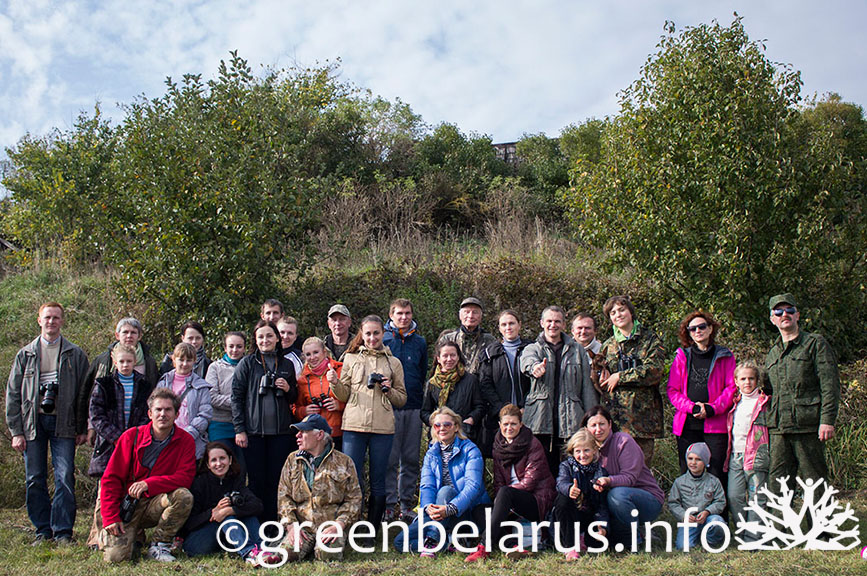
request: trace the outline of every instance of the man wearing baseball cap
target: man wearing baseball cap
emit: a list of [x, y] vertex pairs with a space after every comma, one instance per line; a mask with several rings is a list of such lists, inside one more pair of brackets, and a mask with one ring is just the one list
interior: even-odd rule
[[342, 361], [342, 357], [354, 335], [349, 332], [352, 321], [351, 315], [347, 307], [342, 304], [334, 304], [329, 310], [327, 316], [327, 321], [330, 334], [325, 337], [325, 345], [332, 353], [334, 359]]
[[770, 483], [773, 490], [779, 489], [776, 478], [788, 476], [793, 484], [794, 477], [818, 479], [828, 477], [823, 443], [833, 438], [840, 396], [840, 383], [836, 355], [824, 337], [798, 329], [800, 315], [795, 297], [790, 292], [773, 296], [769, 301], [770, 319], [780, 333], [767, 355], [765, 365], [766, 374], [765, 391], [771, 395], [768, 422], [770, 434]]
[[[286, 520], [286, 534], [280, 546], [287, 550], [288, 561], [303, 560], [313, 552], [317, 560], [341, 560], [349, 527], [361, 517], [361, 492], [353, 461], [349, 457], [335, 449], [330, 435], [331, 427], [320, 414], [311, 414], [291, 427], [297, 431], [296, 437], [299, 449], [289, 455], [282, 471], [278, 492], [278, 504], [281, 518]], [[303, 522], [309, 522], [313, 527], [298, 530], [296, 526]], [[321, 532], [321, 540], [325, 547], [316, 546], [317, 532]], [[319, 526], [327, 521], [336, 522], [338, 526], [331, 524], [319, 530]]]
[[481, 300], [475, 297], [467, 297], [461, 302], [459, 310], [459, 319], [461, 324], [457, 329], [443, 331], [438, 338], [438, 342], [447, 341], [457, 342], [466, 360], [466, 370], [473, 374], [478, 374], [481, 352], [496, 341], [495, 337], [481, 328], [481, 324], [483, 312], [483, 306]]

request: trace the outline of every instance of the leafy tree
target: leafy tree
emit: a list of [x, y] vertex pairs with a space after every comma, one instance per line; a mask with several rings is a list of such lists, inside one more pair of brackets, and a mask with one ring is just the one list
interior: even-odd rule
[[[572, 171], [573, 188], [564, 199], [579, 236], [608, 249], [616, 263], [633, 267], [671, 289], [688, 306], [707, 307], [747, 326], [767, 326], [767, 296], [787, 289], [804, 295], [807, 307], [823, 305], [828, 297], [805, 288], [824, 284], [831, 269], [849, 266], [855, 284], [863, 285], [863, 239], [859, 252], [851, 240], [839, 245], [840, 251], [826, 249], [838, 234], [834, 229], [852, 203], [842, 185], [856, 170], [853, 162], [819, 144], [829, 141], [806, 123], [797, 106], [801, 84], [799, 74], [787, 66], [768, 61], [762, 45], [749, 39], [738, 16], [730, 26], [702, 25], [675, 34], [672, 27], [642, 68], [640, 78], [620, 93], [620, 114], [603, 130], [599, 163], [581, 162]], [[805, 132], [819, 139], [805, 149]], [[810, 161], [813, 152], [821, 152], [820, 160]]]

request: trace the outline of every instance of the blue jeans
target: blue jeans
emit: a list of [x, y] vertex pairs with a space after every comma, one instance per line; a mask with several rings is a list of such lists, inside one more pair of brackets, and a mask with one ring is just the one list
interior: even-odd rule
[[[261, 539], [259, 534], [260, 524], [256, 516], [250, 516], [239, 518], [235, 516], [228, 516], [224, 521], [231, 519], [240, 521], [246, 527], [248, 538], [244, 544], [240, 540], [243, 536], [243, 531], [238, 527], [234, 529], [229, 528], [228, 533], [224, 530], [220, 537], [223, 542], [227, 544], [229, 548], [233, 550], [241, 546], [237, 553], [242, 557], [246, 556], [253, 548], [261, 544]], [[219, 552], [223, 550], [218, 542], [218, 534], [221, 524], [210, 522], [205, 525], [189, 533], [184, 540], [183, 549], [188, 556], [197, 556]]]
[[[36, 439], [26, 442], [25, 459], [26, 491], [26, 505], [29, 518], [36, 529], [36, 533], [47, 538], [72, 537], [76, 514], [74, 471], [75, 438], [60, 438], [55, 435], [57, 415], [39, 414], [36, 423]], [[49, 497], [47, 482], [47, 463], [49, 444], [52, 458], [55, 488], [53, 498]]]
[[[628, 550], [631, 546], [631, 526], [634, 521], [639, 524], [636, 544], [641, 544], [644, 538], [643, 527], [645, 523], [654, 521], [661, 512], [662, 504], [653, 495], [642, 489], [630, 487], [616, 487], [609, 490], [607, 498], [611, 522], [611, 533], [608, 539], [613, 543], [624, 543]], [[634, 518], [631, 514], [633, 510], [638, 510], [638, 517]]]
[[343, 452], [353, 460], [362, 490], [364, 490], [363, 475], [365, 458], [369, 448], [369, 469], [371, 498], [385, 497], [385, 478], [393, 441], [393, 434], [380, 434], [344, 431], [343, 436]]
[[[707, 534], [706, 539], [709, 546], [716, 547], [724, 541], [724, 532], [721, 524], [725, 524], [725, 520], [719, 515], [709, 515], [704, 524], [695, 527], [691, 527], [686, 531], [682, 528], [678, 529], [675, 545], [678, 550], [684, 550], [684, 542], [685, 538], [688, 540], [690, 549], [700, 546], [700, 540], [701, 532], [706, 530]], [[711, 524], [719, 521], [720, 524]]]
[[[419, 551], [424, 540], [430, 538], [438, 541], [439, 532], [433, 525], [437, 523], [429, 517], [426, 511], [422, 509], [420, 515], [409, 525], [409, 545], [411, 551]], [[469, 508], [463, 515], [448, 517], [438, 523], [445, 529], [446, 537], [446, 542], [440, 542], [439, 545], [444, 545], [450, 540], [452, 528], [461, 521], [468, 520], [473, 521], [472, 508]], [[452, 486], [444, 486], [438, 490], [435, 504], [440, 505], [447, 504], [458, 495], [458, 491]], [[394, 543], [395, 550], [402, 552], [404, 544], [404, 532], [402, 529], [395, 538]], [[420, 534], [419, 525], [422, 517], [425, 525], [423, 534]]]

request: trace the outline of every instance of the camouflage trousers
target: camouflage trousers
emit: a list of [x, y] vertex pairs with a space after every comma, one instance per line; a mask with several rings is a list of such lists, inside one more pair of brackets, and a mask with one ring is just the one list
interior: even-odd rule
[[654, 453], [655, 442], [655, 438], [637, 438], [633, 438], [643, 452], [645, 465], [650, 468]]
[[775, 479], [789, 476], [788, 487], [794, 490], [798, 485], [794, 477], [799, 477], [803, 480], [812, 479], [827, 479], [828, 471], [825, 456], [825, 444], [819, 440], [817, 431], [806, 433], [788, 433], [780, 434], [770, 433], [770, 467], [769, 482], [771, 490], [775, 493], [779, 493], [780, 485]]
[[[339, 561], [343, 559], [344, 551], [347, 541], [346, 537], [342, 536], [327, 544], [328, 550], [316, 545], [315, 541], [316, 535], [316, 531], [305, 528], [300, 531], [306, 536], [297, 551], [288, 536], [278, 545], [287, 550], [287, 562], [298, 561], [306, 559], [312, 553], [316, 560], [327, 561]], [[284, 527], [288, 532], [294, 528], [289, 524]]]
[[193, 505], [193, 496], [187, 488], [179, 488], [174, 491], [143, 499], [139, 503], [130, 522], [124, 525], [124, 533], [119, 536], [113, 536], [104, 529], [99, 534], [98, 543], [100, 550], [104, 550], [104, 561], [114, 563], [131, 559], [134, 542], [140, 529], [155, 527], [151, 539], [154, 543], [170, 543], [187, 520]]

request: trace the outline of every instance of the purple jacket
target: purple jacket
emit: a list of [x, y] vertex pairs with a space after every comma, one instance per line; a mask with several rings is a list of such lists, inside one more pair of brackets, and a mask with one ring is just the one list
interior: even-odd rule
[[[728, 433], [727, 414], [732, 405], [732, 400], [737, 390], [734, 381], [735, 358], [727, 348], [717, 345], [712, 361], [708, 383], [709, 405], [714, 409], [714, 415], [706, 419], [704, 425], [704, 433]], [[667, 391], [670, 400], [676, 411], [673, 421], [672, 431], [674, 435], [681, 436], [687, 415], [692, 413], [694, 402], [687, 397], [687, 384], [691, 354], [689, 349], [679, 348], [670, 370]]]
[[612, 488], [617, 487], [632, 487], [646, 491], [663, 504], [665, 499], [665, 495], [657, 483], [650, 470], [645, 464], [642, 450], [631, 436], [624, 432], [613, 432], [600, 447], [600, 463], [609, 473]]

